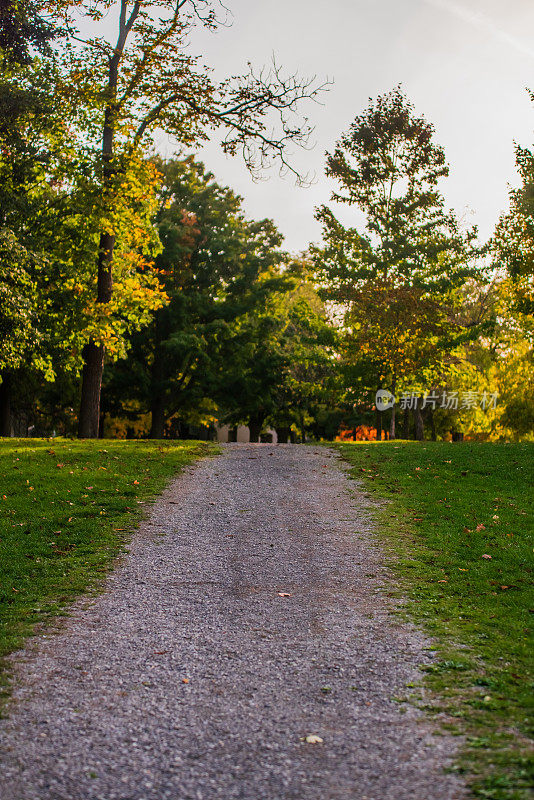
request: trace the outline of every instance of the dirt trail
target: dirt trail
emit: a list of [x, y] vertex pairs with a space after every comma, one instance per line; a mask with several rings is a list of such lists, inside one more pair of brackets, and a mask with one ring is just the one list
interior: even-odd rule
[[[104, 595], [80, 602], [60, 632], [37, 637], [17, 659], [16, 685], [9, 719], [1, 721], [0, 797], [5, 800], [268, 800], [451, 800], [464, 794], [459, 778], [442, 772], [456, 745], [453, 738], [433, 735], [432, 724], [413, 708], [393, 699], [406, 693], [405, 684], [421, 677], [417, 665], [431, 658], [421, 633], [387, 613], [389, 601], [379, 589], [388, 582], [383, 556], [370, 527], [367, 502], [339, 467], [335, 455], [324, 449], [293, 445], [229, 445], [220, 458], [204, 460], [181, 475], [158, 502], [132, 542], [129, 554], [110, 577]], [[321, 737], [322, 743], [305, 742], [309, 735]]]

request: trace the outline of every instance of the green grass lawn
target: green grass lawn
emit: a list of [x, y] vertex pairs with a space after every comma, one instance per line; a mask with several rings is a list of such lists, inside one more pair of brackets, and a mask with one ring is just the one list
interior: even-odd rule
[[0, 443], [0, 668], [6, 655], [21, 645], [24, 637], [48, 617], [60, 613], [75, 596], [98, 585], [98, 580], [124, 546], [132, 526], [139, 520], [144, 503], [158, 495], [172, 476], [196, 458], [217, 451], [213, 446], [201, 442], [121, 441], [102, 440], [94, 441], [3, 439]]
[[533, 444], [384, 442], [343, 444], [338, 447], [352, 467], [351, 476], [362, 480], [371, 495], [388, 500], [378, 508], [379, 531], [396, 551], [393, 567], [400, 594], [409, 598], [407, 609], [436, 640], [437, 658], [426, 674], [426, 683], [433, 691], [429, 709], [446, 713], [448, 729], [465, 736], [465, 746], [457, 768], [469, 775], [474, 796], [486, 798], [526, 798], [532, 766], [532, 729], [529, 714], [532, 710], [532, 626], [534, 607], [532, 584], [534, 515], [533, 498], [534, 453]]

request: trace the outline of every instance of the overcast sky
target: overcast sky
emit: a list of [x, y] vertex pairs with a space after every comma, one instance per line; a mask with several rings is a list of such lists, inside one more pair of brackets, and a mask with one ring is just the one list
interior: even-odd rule
[[[315, 173], [317, 182], [309, 188], [297, 188], [290, 176], [283, 180], [273, 171], [268, 180], [255, 185], [239, 158], [225, 158], [215, 140], [198, 153], [221, 183], [227, 184], [244, 197], [246, 213], [255, 218], [272, 217], [285, 236], [288, 249], [299, 250], [320, 239], [321, 231], [313, 216], [315, 206], [328, 201], [334, 185], [324, 175], [325, 154], [372, 98], [400, 84], [417, 109], [436, 126], [435, 140], [443, 146], [452, 171], [442, 187], [449, 204], [470, 222], [478, 224], [483, 238], [489, 236], [501, 211], [507, 207], [508, 183], [517, 184], [514, 156], [514, 140], [526, 145], [534, 143], [534, 109], [525, 88], [534, 88], [534, 2], [530, 0], [330, 0], [326, 3], [315, 0], [223, 0], [232, 13], [231, 25], [213, 34], [204, 31], [193, 39], [192, 46], [214, 70], [217, 77], [242, 73], [248, 60], [259, 66], [270, 62], [273, 53], [286, 70], [335, 80], [320, 106], [309, 104], [306, 110], [315, 126], [313, 151], [295, 152], [292, 160], [301, 171]], [[172, 144], [161, 136], [158, 144], [165, 155], [172, 155]], [[343, 207], [338, 214], [348, 224], [353, 211]]]
[[[513, 145], [514, 140], [527, 145], [534, 143], [534, 108], [525, 89], [534, 86], [534, 3], [530, 0], [332, 0], [326, 3], [315, 0], [271, 0], [267, 3], [248, 0], [225, 0], [233, 15], [231, 26], [214, 34], [204, 34], [194, 47], [203, 49], [206, 62], [214, 66], [218, 75], [239, 73], [248, 60], [259, 65], [270, 61], [272, 53], [287, 70], [298, 70], [304, 75], [333, 78], [334, 84], [324, 98], [324, 107], [309, 105], [308, 111], [315, 126], [315, 148], [310, 152], [295, 152], [293, 160], [301, 170], [316, 173], [317, 181], [311, 188], [297, 188], [291, 178], [280, 179], [274, 171], [268, 181], [254, 184], [239, 159], [226, 158], [213, 141], [200, 154], [219, 181], [230, 185], [244, 197], [246, 212], [253, 217], [272, 217], [286, 237], [286, 246], [297, 251], [320, 239], [320, 228], [313, 218], [314, 207], [328, 201], [333, 185], [324, 175], [324, 155], [369, 100], [401, 83], [418, 110], [436, 126], [436, 140], [444, 147], [452, 172], [442, 185], [449, 204], [479, 226], [482, 237], [489, 236], [500, 212], [507, 206], [507, 183], [517, 183]], [[351, 209], [343, 209], [339, 215], [349, 223]]]

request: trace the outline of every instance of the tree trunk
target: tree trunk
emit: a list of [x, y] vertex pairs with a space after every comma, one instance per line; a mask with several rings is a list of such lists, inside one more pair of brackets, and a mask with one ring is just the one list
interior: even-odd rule
[[2, 382], [0, 385], [0, 436], [6, 437], [10, 437], [12, 432], [11, 417], [11, 396], [12, 380], [10, 372], [5, 372], [2, 376]]
[[290, 436], [290, 427], [281, 427], [276, 429], [277, 433], [277, 437], [278, 443], [283, 444], [287, 444], [288, 440]]
[[424, 441], [424, 423], [421, 411], [421, 405], [424, 397], [421, 397], [416, 399], [416, 405], [414, 411], [415, 435], [416, 440], [420, 441]]
[[376, 437], [377, 441], [381, 441], [382, 437], [382, 412], [377, 409], [376, 408], [375, 417]]
[[91, 341], [84, 346], [83, 353], [84, 363], [82, 377], [82, 393], [78, 429], [78, 437], [83, 438], [98, 438], [100, 417], [100, 399], [104, 357], [104, 348]]
[[396, 380], [395, 375], [393, 378], [391, 391], [394, 397], [393, 404], [391, 411], [391, 415], [389, 436], [390, 440], [394, 440], [396, 437], [396, 415], [395, 402]]
[[403, 439], [407, 440], [409, 437], [409, 432], [410, 414], [409, 409], [405, 407], [403, 415], [403, 434], [402, 432]]
[[258, 443], [260, 439], [260, 435], [263, 424], [263, 418], [257, 417], [249, 420], [250, 442], [254, 443]]
[[[83, 352], [84, 365], [83, 370], [78, 434], [80, 438], [98, 438], [100, 405], [100, 399], [104, 362], [104, 348], [91, 340], [85, 346]], [[112, 186], [114, 171], [113, 161], [114, 149], [114, 127], [116, 123], [116, 110], [113, 100], [116, 90], [118, 78], [118, 67], [126, 37], [119, 48], [124, 26], [123, 18], [121, 13], [121, 32], [115, 54], [110, 61], [107, 89], [110, 97], [110, 102], [105, 109], [102, 141], [103, 193], [106, 203], [113, 203]], [[97, 303], [106, 304], [111, 301], [113, 290], [112, 263], [115, 243], [115, 235], [108, 232], [101, 232], [97, 262]]]
[[432, 407], [428, 405], [428, 418], [430, 423], [431, 429], [431, 437], [432, 441], [437, 441], [437, 436], [435, 424], [435, 420]]
[[151, 409], [152, 418], [151, 421], [151, 428], [149, 436], [152, 439], [164, 439], [165, 423], [165, 414], [164, 401], [163, 397], [159, 396], [152, 400]]
[[301, 435], [301, 440], [303, 444], [306, 442], [306, 432], [304, 420], [304, 415], [302, 411], [299, 411], [299, 419]]
[[[104, 348], [100, 345], [96, 345], [93, 340], [84, 346], [83, 353], [84, 364], [82, 376], [82, 386], [78, 434], [80, 438], [98, 438], [100, 406], [100, 397], [104, 364]], [[113, 249], [115, 242], [115, 236], [108, 233], [102, 233], [100, 239], [98, 262], [97, 303], [107, 304], [111, 301], [113, 289], [112, 266]]]

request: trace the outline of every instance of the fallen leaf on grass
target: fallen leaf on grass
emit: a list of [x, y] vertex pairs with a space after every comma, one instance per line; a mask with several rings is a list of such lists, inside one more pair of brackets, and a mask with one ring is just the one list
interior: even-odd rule
[[484, 530], [487, 528], [482, 524], [478, 524], [476, 527], [476, 531], [478, 532], [482, 530]]

